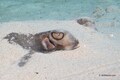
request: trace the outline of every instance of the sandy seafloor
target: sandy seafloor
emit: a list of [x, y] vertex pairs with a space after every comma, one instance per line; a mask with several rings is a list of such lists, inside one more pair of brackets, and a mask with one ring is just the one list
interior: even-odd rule
[[[1, 26], [0, 31], [0, 80], [107, 80], [119, 80], [120, 78], [120, 27], [118, 26], [111, 27], [111, 26], [102, 27], [98, 26], [101, 24], [102, 25], [104, 23], [97, 23], [98, 27], [98, 32], [93, 29], [80, 25], [75, 21], [77, 20], [65, 21], [52, 21], [48, 20], [50, 21], [29, 21], [19, 22], [21, 21], [1, 23], [0, 26]], [[23, 67], [18, 67], [18, 65], [17, 64], [22, 56], [28, 53], [28, 51], [24, 49], [23, 50], [21, 46], [14, 44], [15, 45], [10, 44], [5, 40], [2, 39], [5, 35], [11, 32], [16, 32], [25, 33], [23, 34], [31, 33], [33, 34], [49, 30], [53, 30], [54, 29], [63, 29], [67, 30], [73, 34], [79, 41], [80, 43], [80, 47], [74, 50], [66, 51], [58, 51], [47, 54], [39, 53], [36, 52], [32, 57], [28, 63]], [[106, 75], [114, 75], [112, 76], [101, 76], [105, 74]], [[104, 29], [107, 27], [107, 30]], [[114, 28], [114, 32], [112, 31]]]
[[[66, 5], [68, 12], [66, 15], [63, 10], [63, 13], [62, 10], [62, 5], [59, 11], [56, 10], [58, 7], [54, 10], [51, 9], [51, 11], [49, 15], [48, 14], [49, 10], [46, 14], [38, 15], [40, 13], [38, 12], [30, 11], [34, 13], [29, 13], [29, 8], [30, 4], [20, 6], [19, 10], [17, 12], [17, 10], [13, 3], [8, 1], [8, 3], [12, 3], [9, 5], [5, 5], [6, 2], [3, 1], [3, 3], [0, 3], [3, 8], [0, 7], [0, 22], [0, 75], [0, 80], [119, 80], [120, 78], [120, 19], [120, 10], [119, 6], [116, 6], [117, 3], [114, 5], [107, 4], [104, 8], [101, 5], [92, 10], [85, 10], [86, 12], [84, 13], [84, 9], [91, 8], [89, 5], [87, 7], [83, 8], [82, 12], [79, 17], [80, 10], [79, 12], [78, 8], [76, 9], [75, 9], [77, 5], [76, 4], [74, 8], [70, 9], [69, 5], [70, 4]], [[24, 49], [20, 46], [16, 44], [9, 44], [6, 39], [4, 41], [3, 37], [12, 32], [24, 33], [25, 34], [31, 33], [33, 34], [45, 31], [52, 30], [54, 29], [63, 29], [68, 31], [74, 35], [79, 41], [79, 43], [80, 47], [74, 50], [66, 51], [57, 51], [46, 54], [36, 52], [29, 61], [24, 67], [20, 67], [17, 65], [22, 56], [28, 53], [29, 51]], [[95, 26], [98, 30], [99, 31], [95, 31], [94, 29], [80, 25], [76, 22], [76, 19], [82, 17], [92, 17], [95, 22]], [[101, 4], [108, 1], [112, 3], [112, 0], [97, 0], [102, 3]], [[41, 20], [34, 20], [34, 18], [41, 18], [39, 17], [43, 16], [45, 17]], [[24, 10], [24, 6], [28, 11], [29, 15], [23, 15], [27, 12], [25, 11]], [[57, 17], [59, 12], [62, 17]], [[36, 10], [35, 6], [34, 7], [33, 5], [32, 10]], [[69, 16], [69, 10], [73, 12]], [[46, 20], [47, 17], [50, 17], [50, 20]], [[31, 16], [31, 15], [35, 14], [38, 16]], [[4, 12], [5, 8], [7, 8], [6, 12]], [[33, 19], [29, 19], [30, 15]], [[22, 14], [17, 14], [19, 13], [20, 10]], [[75, 10], [76, 15], [75, 13], [74, 15], [74, 10]], [[35, 4], [38, 6], [39, 6], [39, 4]], [[45, 7], [45, 9], [50, 9]], [[25, 18], [25, 21], [22, 19]], [[43, 12], [44, 14], [44, 10], [43, 8]], [[48, 3], [50, 2], [45, 2]]]

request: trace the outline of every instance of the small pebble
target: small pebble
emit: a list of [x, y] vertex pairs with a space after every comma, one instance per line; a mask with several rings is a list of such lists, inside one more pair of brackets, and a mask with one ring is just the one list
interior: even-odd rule
[[40, 73], [36, 72], [34, 73], [38, 74]]

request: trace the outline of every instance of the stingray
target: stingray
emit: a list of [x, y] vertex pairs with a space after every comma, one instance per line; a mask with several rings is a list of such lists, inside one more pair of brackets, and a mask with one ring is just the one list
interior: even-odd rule
[[21, 67], [25, 65], [31, 57], [31, 55], [35, 53], [36, 52], [40, 52], [45, 54], [50, 53], [54, 51], [63, 50], [72, 50], [77, 48], [79, 43], [79, 41], [69, 32], [65, 30], [52, 30], [43, 32], [39, 33], [33, 34], [28, 34], [16, 33], [14, 32], [10, 33], [3, 38], [8, 40], [7, 41], [11, 44], [14, 44], [15, 43], [19, 45], [24, 49], [30, 50], [29, 51], [29, 53], [28, 53], [21, 58], [19, 63], [18, 64], [19, 67]]

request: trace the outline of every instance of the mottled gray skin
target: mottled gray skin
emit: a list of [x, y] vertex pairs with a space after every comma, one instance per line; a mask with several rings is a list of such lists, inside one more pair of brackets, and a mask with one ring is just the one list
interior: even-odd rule
[[[18, 62], [18, 66], [22, 67], [23, 66], [28, 62], [29, 58], [31, 58], [31, 55], [35, 53], [34, 52], [50, 53], [50, 52], [58, 50], [68, 50], [66, 49], [70, 50], [75, 49], [75, 47], [79, 44], [78, 40], [77, 40], [68, 32], [63, 30], [60, 32], [63, 32], [65, 37], [67, 38], [63, 39], [63, 41], [61, 40], [55, 40], [51, 37], [51, 33], [54, 32], [59, 32], [59, 30], [50, 30], [52, 31], [48, 31], [36, 34], [35, 35], [31, 34], [25, 35], [26, 34], [15, 33], [11, 33], [4, 37], [4, 39], [7, 39], [10, 44], [11, 44], [15, 43], [19, 45], [25, 49], [29, 50], [29, 53], [25, 55], [21, 58], [19, 64]], [[44, 45], [42, 43], [45, 39], [46, 37], [49, 41], [51, 45], [52, 43], [55, 47], [50, 48], [46, 49]], [[68, 44], [65, 45], [65, 40]], [[48, 43], [44, 44], [47, 45], [47, 44]]]
[[34, 55], [34, 51], [39, 52], [47, 53], [51, 51], [48, 51], [44, 50], [44, 49], [40, 42], [42, 41], [37, 41], [38, 36], [43, 34], [45, 33], [42, 33], [34, 35], [30, 34], [28, 35], [17, 33], [11, 33], [9, 34], [5, 37], [3, 38], [6, 39], [7, 39], [10, 44], [16, 43], [17, 44], [18, 44], [25, 49], [26, 49], [30, 50], [28, 54], [25, 55], [21, 58], [19, 63], [18, 64], [19, 67], [23, 67], [28, 61], [31, 57], [32, 55], [33, 53]]
[[20, 45], [21, 46], [25, 49], [33, 50], [39, 52], [44, 52], [44, 53], [48, 51], [45, 51], [42, 45], [41, 46], [41, 41], [37, 41], [39, 35], [42, 35], [42, 33], [33, 35], [31, 34], [27, 35], [18, 33], [12, 33], [8, 34], [5, 38], [4, 36], [4, 39], [8, 39], [8, 42], [11, 44], [15, 43]]

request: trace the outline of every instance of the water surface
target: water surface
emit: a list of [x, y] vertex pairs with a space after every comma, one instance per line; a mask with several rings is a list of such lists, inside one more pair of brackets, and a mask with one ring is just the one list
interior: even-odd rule
[[67, 20], [74, 19], [78, 18], [82, 16], [91, 16], [92, 13], [94, 9], [98, 6], [102, 7], [103, 8], [104, 8], [111, 5], [115, 5], [120, 6], [120, 0], [0, 0], [0, 21], [13, 21], [20, 20], [18, 21], [29, 20]]

